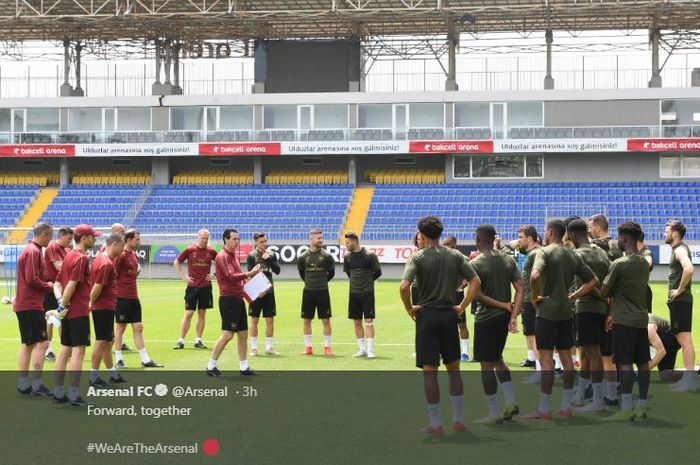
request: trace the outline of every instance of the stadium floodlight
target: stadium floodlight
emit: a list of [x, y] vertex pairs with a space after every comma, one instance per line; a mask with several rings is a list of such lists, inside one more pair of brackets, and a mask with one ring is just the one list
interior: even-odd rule
[[470, 13], [466, 13], [459, 17], [458, 21], [462, 24], [467, 23], [471, 24], [475, 24], [476, 22], [476, 17]]

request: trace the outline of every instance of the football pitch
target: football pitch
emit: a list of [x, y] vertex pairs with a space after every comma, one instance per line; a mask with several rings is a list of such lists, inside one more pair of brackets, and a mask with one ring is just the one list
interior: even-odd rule
[[[301, 281], [276, 281], [275, 290], [278, 310], [275, 320], [274, 345], [280, 356], [261, 355], [249, 357], [253, 370], [370, 370], [414, 370], [414, 324], [404, 311], [398, 292], [399, 281], [380, 280], [376, 284], [375, 359], [355, 359], [352, 355], [358, 350], [352, 322], [347, 318], [348, 282], [338, 280], [330, 283], [333, 314], [332, 321], [333, 330], [332, 345], [337, 356], [332, 358], [323, 356], [322, 326], [319, 320], [313, 321], [314, 356], [302, 356], [303, 343], [300, 312], [302, 286]], [[207, 322], [203, 337], [207, 350], [193, 348], [195, 316], [183, 350], [173, 350], [183, 313], [185, 284], [180, 281], [141, 280], [138, 286], [143, 309], [144, 335], [149, 355], [170, 370], [204, 370], [211, 350], [220, 333], [220, 318], [216, 296], [218, 291], [215, 284], [215, 308], [207, 311]], [[19, 336], [16, 318], [9, 305], [5, 305], [0, 313], [0, 370], [15, 370]], [[514, 369], [526, 355], [525, 337], [521, 333], [509, 335], [503, 358]], [[666, 283], [652, 283], [654, 299], [653, 312], [668, 319], [668, 308], [666, 304]], [[223, 371], [239, 369], [234, 339], [221, 356], [219, 366]], [[138, 352], [123, 352], [128, 369], [141, 369]], [[258, 345], [263, 353], [265, 348], [264, 323], [261, 318]], [[128, 327], [125, 342], [134, 350], [131, 331]], [[462, 363], [464, 370], [478, 370], [478, 364]], [[695, 311], [693, 327], [698, 328], [700, 311]], [[696, 285], [693, 290], [697, 303], [700, 299], [700, 288]], [[468, 325], [473, 335], [473, 316], [468, 315]], [[58, 349], [59, 338], [54, 335], [54, 350]], [[696, 348], [700, 346], [696, 330]], [[472, 350], [472, 336], [470, 340], [470, 355]], [[49, 362], [45, 368], [52, 369]], [[86, 360], [85, 369], [90, 369]], [[677, 362], [681, 363], [680, 353]]]
[[[302, 347], [300, 312], [301, 284], [296, 281], [276, 282], [278, 309], [275, 346], [282, 355], [250, 357], [251, 364], [260, 376], [240, 376], [233, 341], [219, 359], [224, 378], [208, 378], [203, 372], [211, 351], [192, 348], [194, 333], [190, 333], [185, 350], [172, 350], [182, 315], [184, 284], [176, 281], [144, 281], [138, 286], [143, 304], [147, 348], [151, 356], [166, 368], [142, 370], [137, 352], [124, 353], [128, 368], [120, 371], [128, 382], [113, 387], [131, 389], [127, 396], [106, 396], [87, 392], [87, 373], [82, 377], [82, 394], [93, 407], [84, 410], [16, 392], [17, 322], [9, 305], [0, 314], [0, 414], [0, 436], [6, 445], [0, 464], [47, 463], [49, 452], [56, 464], [129, 464], [147, 460], [152, 465], [232, 463], [269, 465], [363, 464], [404, 465], [435, 463], [611, 465], [653, 463], [662, 449], [664, 462], [682, 465], [697, 463], [700, 394], [673, 393], [653, 375], [649, 401], [649, 418], [640, 422], [605, 422], [605, 415], [576, 413], [573, 418], [555, 417], [554, 421], [531, 421], [518, 417], [501, 425], [473, 423], [488, 412], [477, 363], [463, 363], [465, 432], [452, 433], [450, 399], [444, 370], [440, 376], [442, 396], [441, 411], [445, 435], [439, 438], [426, 437], [418, 430], [427, 424], [422, 377], [413, 362], [413, 324], [400, 305], [397, 281], [380, 281], [376, 288], [377, 316], [376, 360], [352, 358], [357, 349], [352, 322], [346, 318], [347, 282], [331, 282], [335, 358], [300, 355]], [[516, 369], [526, 352], [523, 334], [510, 335], [504, 357], [514, 370], [513, 383], [521, 413], [527, 413], [537, 406], [539, 387], [521, 383], [529, 371]], [[115, 446], [154, 445], [189, 446], [194, 452], [130, 455], [134, 452], [101, 453], [96, 449], [105, 445]], [[210, 349], [221, 331], [218, 310], [211, 311], [203, 339]], [[653, 284], [655, 313], [668, 318], [665, 283]], [[314, 345], [317, 355], [323, 348], [320, 323], [314, 322]], [[561, 380], [555, 382], [551, 405], [556, 413], [561, 399]], [[62, 427], [54, 434], [41, 436], [47, 421]], [[166, 393], [141, 395], [139, 389], [159, 388]], [[46, 374], [43, 381], [53, 389], [53, 376]], [[69, 439], [57, 432], [70, 430]], [[42, 437], [42, 447], [37, 446], [37, 437]]]

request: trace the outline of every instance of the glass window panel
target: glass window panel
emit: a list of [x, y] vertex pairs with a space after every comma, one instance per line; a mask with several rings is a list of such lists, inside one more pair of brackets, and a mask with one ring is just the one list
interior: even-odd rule
[[358, 107], [358, 128], [392, 128], [392, 105], [388, 104], [370, 104], [364, 105], [360, 104]]
[[266, 106], [264, 109], [264, 128], [281, 129], [297, 129], [297, 105], [280, 105], [278, 106]]
[[232, 130], [253, 130], [253, 106], [224, 106], [220, 108], [220, 129], [225, 130], [227, 129]]
[[27, 110], [27, 124], [26, 128], [27, 132], [59, 132], [59, 112], [58, 108], [45, 109], [39, 108], [31, 108]]
[[665, 156], [660, 158], [660, 177], [681, 177], [681, 163], [680, 156]]
[[314, 110], [314, 127], [321, 129], [344, 129], [348, 128], [348, 109], [347, 105], [315, 105]]
[[177, 108], [171, 108], [171, 130], [201, 130], [203, 123], [203, 107], [181, 107]]
[[700, 154], [695, 154], [693, 155], [687, 154], [683, 156], [682, 164], [683, 162], [683, 169], [682, 171], [683, 177], [689, 177], [696, 178], [700, 177]]
[[470, 156], [462, 155], [454, 155], [454, 163], [453, 176], [455, 179], [464, 178], [469, 178], [471, 173], [470, 172]]
[[490, 123], [490, 110], [489, 103], [455, 103], [455, 127], [489, 127]]
[[117, 127], [118, 131], [150, 131], [152, 127], [151, 124], [151, 109], [147, 107], [125, 107], [117, 109], [117, 114], [118, 118]]
[[543, 177], [543, 155], [537, 155], [533, 156], [526, 156], [526, 177], [530, 178], [531, 177], [538, 178]]
[[473, 177], [486, 178], [515, 178], [524, 176], [524, 156], [474, 156], [472, 160]]
[[93, 132], [102, 130], [102, 108], [71, 108], [68, 110], [69, 116], [68, 124], [70, 132]]
[[7, 132], [11, 131], [11, 110], [6, 108], [0, 108], [0, 132]]
[[525, 126], [542, 126], [542, 102], [509, 102], [507, 107], [508, 115], [508, 123], [510, 127]]
[[410, 114], [410, 128], [440, 128], [444, 127], [444, 105], [441, 103], [412, 103], [409, 108]]

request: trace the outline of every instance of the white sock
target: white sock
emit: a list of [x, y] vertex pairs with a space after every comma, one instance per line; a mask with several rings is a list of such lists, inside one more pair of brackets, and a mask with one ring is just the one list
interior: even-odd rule
[[92, 369], [91, 367], [90, 372], [90, 381], [92, 382], [96, 381], [99, 376], [99, 369]]
[[559, 354], [554, 352], [553, 357], [555, 365], [555, 369], [562, 369], [562, 366]]
[[54, 388], [54, 395], [55, 397], [60, 399], [60, 398], [64, 397], [65, 393], [64, 386], [62, 385], [56, 385]]
[[74, 387], [72, 385], [69, 389], [68, 396], [69, 400], [74, 401], [79, 397], [79, 391], [78, 387]]
[[551, 394], [549, 395], [542, 393], [540, 393], [540, 398], [538, 410], [543, 413], [550, 413], [551, 411], [551, 404], [550, 406], [551, 398]]
[[266, 350], [268, 350], [268, 351], [273, 349], [273, 337], [266, 337]]
[[122, 355], [122, 351], [120, 350], [115, 350], [114, 353], [115, 353], [115, 357], [117, 361], [123, 361]]
[[239, 363], [240, 371], [244, 371], [248, 369], [249, 367], [248, 360], [241, 360]]
[[32, 390], [35, 391], [39, 390], [41, 388], [42, 384], [42, 380], [39, 378], [32, 380]]
[[505, 403], [508, 407], [516, 404], [516, 402], [513, 385], [512, 381], [509, 381], [501, 383], [504, 393]]
[[460, 339], [461, 343], [461, 349], [463, 354], [468, 354], [469, 340], [470, 339]]
[[623, 393], [621, 396], [621, 410], [624, 411], [630, 411], [632, 408], [632, 394], [627, 394]]
[[593, 403], [595, 407], [600, 407], [604, 405], [604, 393], [603, 382], [597, 383], [592, 383], [593, 389]]
[[306, 348], [307, 347], [311, 347], [312, 345], [312, 335], [310, 334], [308, 335], [304, 335], [304, 340]]
[[118, 374], [114, 366], [112, 367], [110, 367], [106, 368], [107, 373], [108, 373], [110, 378], [116, 379], [118, 376]]
[[644, 399], [638, 398], [637, 405], [637, 407], [645, 407], [647, 403], [647, 399]]
[[585, 396], [585, 392], [591, 383], [589, 379], [581, 377], [579, 377], [579, 380], [576, 393], [577, 398], [583, 400]]
[[200, 337], [195, 337], [195, 343], [202, 343], [202, 338]]
[[374, 343], [374, 338], [367, 338], [367, 348], [369, 351], [373, 351]]
[[31, 386], [28, 379], [28, 376], [20, 376], [19, 379], [18, 384], [18, 388], [22, 390], [25, 390]]
[[527, 353], [527, 360], [530, 361], [535, 361], [536, 359], [534, 350], [528, 350]]
[[441, 426], [439, 403], [437, 404], [428, 404], [428, 410], [431, 427], [436, 428]]
[[52, 348], [51, 341], [49, 341], [49, 343], [46, 349], [45, 354], [45, 355], [49, 353], [50, 352], [52, 352]]
[[686, 370], [682, 375], [682, 380], [686, 383], [692, 383], [695, 381], [695, 377], [696, 375], [695, 371], [688, 371]]
[[571, 408], [572, 400], [574, 393], [573, 389], [564, 389], [563, 392], [563, 396], [562, 401], [560, 406], [561, 410], [570, 410]]
[[212, 370], [216, 368], [217, 366], [217, 360], [213, 359], [210, 359], [207, 366], [207, 370]]
[[453, 411], [453, 422], [457, 422], [462, 423], [464, 422], [463, 407], [463, 394], [458, 396], [451, 396]]
[[184, 344], [185, 342], [186, 341], [182, 338], [179, 338], [178, 340], [178, 344]]
[[324, 346], [327, 347], [331, 347], [331, 336], [325, 336], [324, 334]]
[[617, 382], [612, 382], [608, 381], [607, 383], [606, 381], [607, 390], [606, 397], [610, 400], [616, 400], [617, 398]]
[[535, 361], [536, 367], [536, 371], [542, 371], [542, 368], [541, 363], [539, 359], [536, 359]]
[[141, 359], [142, 363], [147, 363], [150, 361], [150, 357], [149, 357], [145, 348], [138, 351]]
[[500, 414], [500, 409], [497, 394], [494, 394], [490, 395], [486, 395], [489, 408], [489, 414], [492, 416], [499, 416]]
[[357, 341], [357, 343], [359, 351], [365, 351], [364, 339], [362, 338], [358, 338]]
[[258, 346], [258, 338], [256, 337], [250, 337], [250, 344], [251, 350], [256, 350], [257, 352]]

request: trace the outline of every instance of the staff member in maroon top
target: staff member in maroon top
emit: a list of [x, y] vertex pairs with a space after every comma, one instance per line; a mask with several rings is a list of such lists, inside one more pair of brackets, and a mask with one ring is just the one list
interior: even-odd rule
[[[64, 227], [59, 229], [57, 240], [51, 242], [46, 248], [44, 252], [44, 276], [47, 282], [55, 282], [57, 275], [61, 268], [63, 259], [71, 249], [70, 247], [73, 239], [73, 229]], [[53, 334], [53, 326], [47, 322], [47, 335], [48, 343], [45, 354], [46, 360], [55, 361], [55, 355], [52, 349], [51, 345]], [[58, 309], [58, 303], [52, 290], [46, 293], [44, 301], [44, 310], [47, 311]]]
[[[56, 374], [55, 399], [58, 403], [68, 402], [73, 406], [86, 407], [87, 403], [79, 396], [79, 386], [81, 373], [86, 347], [90, 345], [90, 267], [87, 252], [95, 245], [95, 238], [101, 234], [86, 223], [74, 227], [75, 248], [66, 255], [54, 286], [54, 292], [59, 303], [59, 314], [62, 319], [61, 336], [61, 347], [55, 365]], [[70, 386], [67, 397], [64, 391], [64, 384], [65, 372], [70, 357], [69, 369], [71, 373]]]
[[224, 246], [215, 259], [216, 278], [219, 285], [219, 307], [222, 323], [222, 333], [215, 345], [210, 359], [207, 366], [206, 372], [209, 376], [221, 377], [222, 373], [217, 367], [218, 359], [229, 341], [233, 338], [234, 334], [238, 335], [237, 343], [240, 365], [240, 371], [242, 375], [254, 375], [253, 371], [249, 367], [247, 359], [247, 342], [248, 326], [245, 303], [243, 299], [244, 295], [243, 286], [244, 281], [258, 274], [261, 270], [261, 265], [257, 265], [249, 272], [243, 274], [236, 252], [240, 242], [238, 230], [233, 229], [226, 229], [223, 233]]
[[[177, 273], [183, 281], [187, 283], [185, 294], [185, 313], [181, 325], [179, 339], [174, 349], [183, 349], [185, 338], [189, 329], [194, 312], [197, 311], [198, 315], [194, 348], [207, 349], [201, 340], [205, 325], [206, 310], [213, 307], [212, 283], [214, 276], [211, 272], [211, 267], [217, 254], [213, 248], [208, 247], [210, 235], [206, 229], [202, 229], [198, 232], [196, 243], [186, 248], [176, 259], [173, 264]], [[188, 270], [188, 276], [183, 273], [181, 264], [187, 260]]]
[[116, 328], [114, 344], [120, 350], [115, 350], [117, 368], [124, 368], [125, 364], [122, 357], [122, 347], [123, 337], [127, 324], [131, 324], [132, 328], [134, 341], [139, 353], [143, 367], [162, 367], [149, 357], [145, 347], [143, 334], [142, 311], [137, 288], [137, 279], [141, 269], [136, 252], [140, 242], [140, 233], [134, 229], [130, 229], [124, 234], [125, 244], [124, 252], [114, 261], [117, 273], [117, 297], [115, 317], [116, 321]]
[[99, 253], [92, 263], [90, 274], [90, 280], [92, 287], [90, 293], [90, 304], [95, 334], [95, 344], [91, 359], [90, 385], [94, 387], [106, 387], [107, 383], [99, 377], [99, 369], [101, 361], [104, 361], [111, 383], [122, 383], [126, 381], [117, 373], [113, 363], [111, 351], [114, 337], [114, 324], [116, 304], [116, 269], [113, 262], [123, 251], [125, 243], [123, 237], [117, 234], [111, 234], [107, 239], [105, 252]]
[[[18, 368], [19, 374], [18, 391], [23, 394], [33, 393], [39, 396], [48, 396], [52, 394], [42, 383], [41, 378], [45, 351], [47, 343], [46, 322], [44, 314], [43, 305], [45, 294], [53, 289], [53, 282], [45, 281], [44, 265], [42, 257], [42, 248], [48, 245], [54, 232], [52, 226], [47, 223], [38, 223], [33, 228], [33, 237], [20, 253], [17, 263], [17, 273], [16, 294], [13, 309], [17, 316], [21, 339], [21, 344], [18, 359]], [[28, 379], [30, 360], [34, 370], [34, 377], [31, 386]]]

